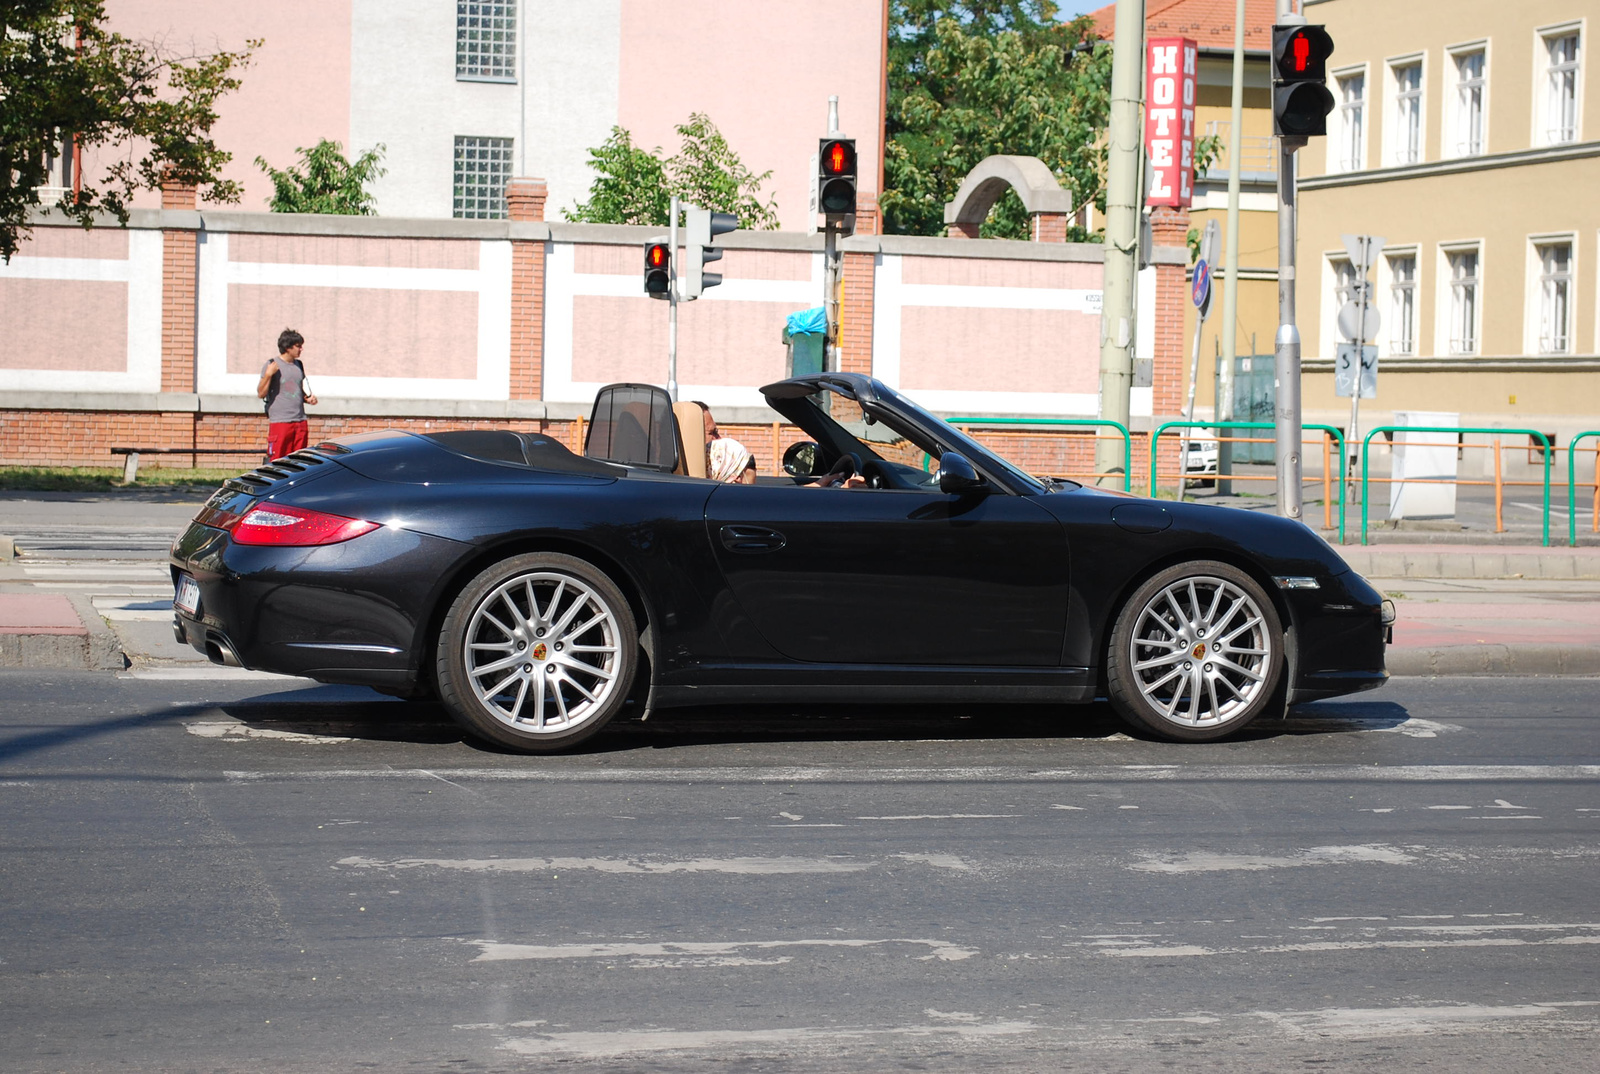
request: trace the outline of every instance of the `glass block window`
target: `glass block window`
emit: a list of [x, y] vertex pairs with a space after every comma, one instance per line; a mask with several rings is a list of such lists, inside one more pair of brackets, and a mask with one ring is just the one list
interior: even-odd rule
[[516, 78], [516, 34], [517, 0], [501, 2], [480, 2], [476, 0], [457, 0], [457, 59], [456, 78], [461, 79], [514, 82]]
[[454, 143], [453, 196], [453, 217], [469, 219], [503, 219], [507, 217], [505, 190], [512, 175], [513, 140], [508, 138], [457, 136]]

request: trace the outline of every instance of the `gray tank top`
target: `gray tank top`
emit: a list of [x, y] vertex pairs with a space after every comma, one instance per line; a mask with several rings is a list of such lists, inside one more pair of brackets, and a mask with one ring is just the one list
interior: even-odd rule
[[304, 376], [303, 367], [299, 361], [269, 362], [263, 367], [263, 374], [276, 368], [277, 374], [269, 386], [265, 400], [267, 418], [273, 423], [306, 421], [303, 386]]

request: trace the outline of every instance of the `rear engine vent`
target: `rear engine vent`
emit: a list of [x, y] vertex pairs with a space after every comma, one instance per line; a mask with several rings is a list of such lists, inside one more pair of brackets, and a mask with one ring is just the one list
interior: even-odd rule
[[224, 487], [237, 491], [255, 494], [271, 487], [280, 481], [291, 478], [312, 468], [324, 465], [329, 461], [316, 453], [321, 448], [300, 450], [224, 482]]

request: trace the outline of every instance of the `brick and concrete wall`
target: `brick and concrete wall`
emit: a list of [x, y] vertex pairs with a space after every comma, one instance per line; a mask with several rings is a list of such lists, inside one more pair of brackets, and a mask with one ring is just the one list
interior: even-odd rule
[[[266, 426], [254, 387], [283, 327], [304, 333], [307, 374], [321, 402], [310, 411], [313, 439], [378, 428], [514, 427], [576, 439], [598, 386], [617, 381], [666, 382], [667, 306], [642, 292], [642, 248], [660, 229], [546, 222], [542, 183], [517, 179], [508, 192], [513, 220], [453, 221], [196, 211], [192, 190], [169, 188], [165, 210], [136, 210], [128, 228], [37, 226], [10, 265], [0, 266], [0, 313], [13, 343], [0, 357], [0, 464], [111, 465], [110, 446], [197, 447], [201, 464], [238, 465], [203, 450], [262, 443]], [[841, 361], [846, 369], [873, 374], [937, 412], [953, 416], [1094, 417], [1097, 411], [1101, 248], [1090, 244], [878, 236], [875, 207], [865, 194], [856, 234], [842, 242]], [[795, 431], [775, 427], [757, 389], [787, 374], [781, 333], [788, 314], [822, 303], [822, 236], [790, 232], [736, 232], [721, 239], [723, 284], [680, 308], [678, 376], [681, 397], [706, 400], [770, 473]], [[1159, 232], [1156, 263], [1142, 274], [1139, 355], [1153, 360], [1153, 385], [1133, 390], [1135, 428], [1176, 415], [1182, 404], [1183, 221], [1176, 219]], [[1086, 430], [979, 430], [978, 434], [1041, 473], [1086, 474], [1092, 452]]]

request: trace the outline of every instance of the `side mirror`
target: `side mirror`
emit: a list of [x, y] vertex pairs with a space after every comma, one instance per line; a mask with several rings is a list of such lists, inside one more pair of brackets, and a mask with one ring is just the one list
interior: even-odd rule
[[791, 476], [798, 478], [808, 478], [816, 476], [817, 444], [809, 441], [801, 441], [788, 446], [782, 458], [782, 465], [785, 472]]
[[940, 456], [938, 482], [940, 491], [947, 494], [962, 495], [985, 489], [987, 485], [983, 478], [979, 476], [969, 460], [959, 453], [947, 452]]

